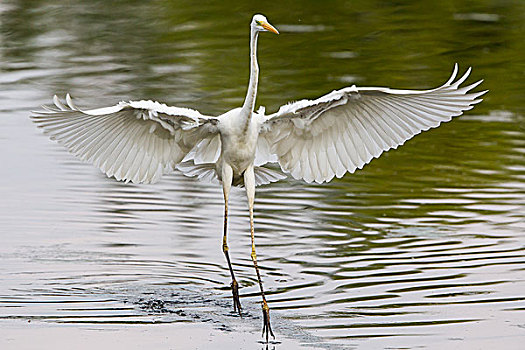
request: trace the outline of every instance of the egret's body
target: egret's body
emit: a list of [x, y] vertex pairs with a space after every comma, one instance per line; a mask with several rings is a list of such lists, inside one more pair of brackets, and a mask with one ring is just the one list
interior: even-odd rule
[[[303, 100], [282, 106], [276, 113], [269, 115], [254, 111], [258, 83], [257, 40], [260, 31], [279, 32], [261, 15], [255, 15], [251, 21], [250, 42], [250, 81], [243, 106], [216, 117], [205, 116], [194, 110], [168, 106], [152, 101], [121, 102], [115, 106], [88, 110], [80, 110], [67, 94], [65, 106], [55, 95], [55, 107], [34, 114], [33, 119], [52, 137], [82, 159], [93, 163], [109, 176], [137, 183], [153, 183], [160, 179], [162, 174], [178, 169], [188, 176], [196, 176], [200, 179], [218, 179], [222, 184], [225, 203], [223, 249], [231, 275], [234, 309], [241, 313], [238, 286], [230, 260], [227, 242], [228, 200], [231, 186], [244, 185], [247, 194], [252, 244], [251, 256], [256, 270], [263, 301], [263, 333], [273, 335], [270, 325], [269, 312], [257, 263], [254, 238], [253, 209], [256, 185], [265, 184], [283, 179], [285, 173], [308, 182], [322, 183], [360, 168], [389, 149], [396, 148], [415, 135], [461, 114], [482, 100], [478, 98], [487, 91], [469, 93], [482, 81], [460, 88], [471, 70], [456, 81], [457, 64], [450, 79], [443, 85], [435, 89], [420, 91], [383, 88], [358, 88], [354, 86], [334, 91], [315, 100]], [[266, 168], [264, 164], [278, 162], [281, 172]]]
[[219, 118], [219, 130], [222, 148], [220, 156], [217, 163], [217, 173], [222, 182], [222, 171], [229, 166], [233, 169], [234, 180], [239, 178], [249, 166], [253, 164], [258, 136], [259, 131], [257, 123], [252, 119], [248, 121], [246, 126], [242, 126], [243, 119], [247, 119], [242, 114], [240, 108], [230, 111]]

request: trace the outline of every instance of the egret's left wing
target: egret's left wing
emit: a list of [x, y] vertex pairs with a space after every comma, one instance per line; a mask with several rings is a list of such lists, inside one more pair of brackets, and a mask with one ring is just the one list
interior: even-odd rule
[[137, 101], [121, 102], [114, 106], [89, 110], [80, 110], [67, 94], [65, 105], [55, 95], [54, 100], [55, 106], [33, 113], [32, 118], [44, 132], [63, 145], [71, 152], [83, 160], [92, 163], [109, 176], [113, 176], [118, 180], [131, 181], [135, 183], [152, 183], [157, 181], [163, 173], [170, 171], [191, 152], [195, 158], [213, 159], [220, 150], [220, 145], [216, 118], [203, 115], [195, 110], [177, 107], [171, 107], [154, 101]]
[[282, 106], [277, 113], [267, 116], [261, 127], [260, 137], [271, 147], [271, 153], [275, 154], [282, 169], [297, 179], [302, 179], [308, 182], [314, 181], [320, 183], [331, 180], [334, 176], [341, 177], [347, 172], [353, 172], [391, 148], [395, 148], [422, 131], [434, 128], [469, 109], [482, 100], [478, 98], [487, 91], [471, 93], [469, 91], [479, 85], [482, 81], [463, 87], [459, 87], [468, 77], [470, 69], [456, 82], [457, 64], [451, 77], [444, 85], [435, 89], [418, 91], [383, 88], [358, 88], [354, 86], [335, 91], [315, 100], [304, 100]]

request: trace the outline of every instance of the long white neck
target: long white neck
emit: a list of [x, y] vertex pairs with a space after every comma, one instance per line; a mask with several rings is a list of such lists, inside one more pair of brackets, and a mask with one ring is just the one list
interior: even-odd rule
[[250, 35], [251, 35], [250, 44], [250, 79], [246, 97], [243, 105], [241, 113], [247, 116], [249, 121], [254, 110], [257, 91], [258, 81], [259, 69], [257, 61], [257, 44], [258, 32], [252, 25]]

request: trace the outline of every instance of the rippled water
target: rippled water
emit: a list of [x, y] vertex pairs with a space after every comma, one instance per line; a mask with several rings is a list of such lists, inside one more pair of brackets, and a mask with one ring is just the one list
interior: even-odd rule
[[293, 1], [254, 8], [227, 1], [197, 5], [188, 1], [142, 3], [137, 1], [102, 2], [14, 1], [0, 2], [0, 188], [0, 347], [21, 349], [36, 344], [67, 344], [121, 348], [257, 348], [261, 324], [258, 290], [251, 260], [247, 212], [243, 190], [234, 190], [231, 200], [230, 250], [241, 287], [241, 301], [247, 314], [242, 320], [232, 312], [228, 272], [221, 249], [222, 193], [219, 187], [174, 174], [155, 185], [131, 185], [110, 180], [93, 167], [80, 162], [42, 135], [28, 118], [30, 112], [51, 101], [52, 94], [70, 92], [85, 106], [109, 105], [123, 99], [149, 98], [198, 109], [205, 114], [218, 114], [242, 104], [247, 77], [248, 24], [252, 13], [263, 11], [282, 33], [279, 37], [264, 35], [260, 38], [261, 81], [259, 102], [271, 110], [290, 100], [316, 96], [348, 84], [425, 88], [444, 82], [456, 60], [462, 68], [474, 66], [472, 81], [485, 78], [484, 88], [491, 90], [483, 103], [461, 118], [415, 138], [399, 149], [386, 153], [359, 172], [323, 185], [310, 185], [290, 180], [256, 190], [256, 234], [258, 253], [277, 338], [276, 349], [313, 348], [484, 348], [519, 349], [525, 338], [525, 220], [524, 19], [525, 8], [521, 1], [510, 1], [487, 8], [460, 1], [453, 7], [414, 2], [394, 6], [378, 2], [334, 2], [331, 6]]

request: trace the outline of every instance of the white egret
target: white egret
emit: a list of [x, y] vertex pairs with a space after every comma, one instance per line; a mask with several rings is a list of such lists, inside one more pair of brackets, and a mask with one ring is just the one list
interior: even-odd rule
[[[241, 313], [238, 286], [230, 260], [227, 241], [228, 201], [231, 185], [244, 185], [247, 193], [252, 250], [251, 255], [256, 272], [262, 298], [263, 320], [263, 336], [273, 335], [270, 323], [270, 316], [257, 263], [254, 236], [253, 207], [256, 186], [280, 180], [288, 174], [304, 181], [322, 183], [360, 168], [389, 149], [396, 148], [418, 133], [435, 127], [472, 108], [486, 91], [468, 93], [483, 81], [463, 87], [459, 87], [468, 77], [470, 69], [456, 81], [457, 64], [448, 82], [438, 88], [420, 91], [370, 87], [360, 88], [353, 86], [334, 91], [315, 100], [304, 100], [284, 105], [275, 114], [265, 115], [264, 110], [254, 111], [258, 83], [257, 40], [260, 31], [278, 32], [262, 14], [253, 15], [250, 27], [250, 80], [244, 104], [217, 117], [205, 116], [194, 110], [168, 106], [149, 100], [121, 102], [112, 107], [84, 110], [77, 107], [68, 94], [64, 105], [55, 95], [53, 107], [44, 107], [45, 111], [35, 112], [32, 118], [49, 135], [78, 157], [99, 167], [107, 176], [136, 183], [153, 183], [160, 179], [162, 174], [178, 169], [188, 176], [196, 176], [201, 179], [218, 179], [222, 184], [224, 199], [223, 251], [231, 274], [234, 311]], [[283, 172], [265, 168], [264, 164], [277, 162]]]

